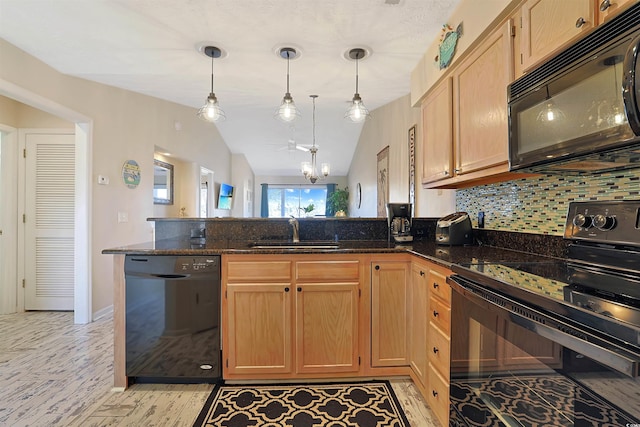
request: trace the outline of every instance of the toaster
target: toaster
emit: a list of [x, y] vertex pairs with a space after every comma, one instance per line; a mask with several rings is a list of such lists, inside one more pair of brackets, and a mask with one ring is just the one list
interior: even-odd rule
[[435, 238], [437, 244], [446, 245], [468, 245], [473, 244], [473, 234], [471, 221], [469, 215], [465, 212], [457, 212], [448, 215], [438, 220], [436, 226]]

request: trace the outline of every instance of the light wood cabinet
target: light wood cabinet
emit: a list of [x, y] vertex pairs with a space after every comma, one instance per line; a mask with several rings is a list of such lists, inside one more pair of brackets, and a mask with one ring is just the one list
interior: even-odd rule
[[225, 369], [228, 374], [250, 374], [257, 375], [270, 373], [289, 374], [293, 372], [292, 349], [292, 294], [290, 283], [271, 284], [267, 283], [244, 283], [240, 284], [229, 284], [226, 289], [228, 338], [224, 348], [226, 363]]
[[453, 75], [454, 82], [455, 138], [456, 143], [455, 166], [454, 172], [459, 175], [485, 170], [497, 165], [505, 165], [504, 171], [508, 171], [508, 125], [507, 102], [507, 86], [513, 79], [513, 48], [511, 35], [511, 22], [508, 22], [492, 34], [468, 57], [457, 66]]
[[523, 5], [521, 11], [522, 19], [521, 60], [524, 71], [528, 71], [534, 66], [558, 52], [569, 44], [582, 36], [596, 26], [595, 20], [596, 0], [528, 0]]
[[409, 365], [408, 302], [408, 295], [410, 263], [405, 261], [372, 261], [371, 266], [371, 366], [376, 367], [405, 366]]
[[223, 257], [222, 269], [223, 289], [222, 319], [228, 319], [223, 325], [223, 345], [224, 377], [230, 379], [315, 378], [320, 377], [357, 376], [360, 369], [359, 320], [359, 298], [362, 278], [363, 260], [357, 256], [341, 255], [229, 255]]
[[598, 24], [602, 24], [614, 16], [619, 13], [632, 4], [638, 0], [595, 0], [596, 2], [598, 18]]
[[428, 383], [428, 356], [427, 352], [428, 342], [428, 326], [429, 320], [428, 311], [424, 309], [429, 305], [428, 280], [429, 264], [422, 262], [412, 262], [411, 281], [409, 296], [410, 349], [409, 354], [410, 365], [412, 372], [412, 377], [425, 396]]
[[450, 361], [450, 314], [451, 290], [446, 280], [451, 271], [434, 263], [424, 260], [413, 260], [411, 270], [410, 302], [409, 306], [410, 322], [410, 374], [415, 383], [443, 426], [448, 425]]
[[453, 100], [452, 83], [451, 78], [446, 78], [426, 97], [421, 107], [423, 128], [422, 147], [422, 183], [427, 184], [443, 180], [453, 176], [453, 109], [452, 104]]
[[[422, 106], [423, 134], [423, 188], [454, 188], [503, 180], [509, 176], [508, 165], [508, 136], [507, 87], [514, 77], [513, 44], [512, 29], [513, 21], [509, 20], [492, 33], [468, 56], [455, 66], [451, 72], [451, 81], [447, 78], [429, 93]], [[449, 123], [453, 123], [453, 139], [447, 134]], [[447, 104], [447, 93], [453, 97], [452, 104]], [[450, 169], [451, 161], [453, 152], [453, 170]], [[450, 117], [446, 115], [447, 110], [452, 112]]]

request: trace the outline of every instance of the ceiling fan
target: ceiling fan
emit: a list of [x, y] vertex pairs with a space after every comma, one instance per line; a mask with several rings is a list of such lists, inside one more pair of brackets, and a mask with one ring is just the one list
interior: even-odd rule
[[296, 143], [294, 139], [289, 139], [287, 143], [287, 145], [282, 146], [276, 151], [284, 151], [295, 152], [295, 150], [297, 150], [305, 152], [309, 152], [310, 148], [310, 146], [301, 145]]

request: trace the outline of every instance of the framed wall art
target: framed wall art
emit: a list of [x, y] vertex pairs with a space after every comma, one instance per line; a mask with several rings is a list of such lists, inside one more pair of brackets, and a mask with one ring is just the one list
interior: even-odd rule
[[377, 217], [386, 217], [386, 205], [389, 199], [389, 146], [385, 146], [377, 155]]
[[408, 202], [415, 206], [415, 148], [416, 128], [416, 124], [409, 129], [408, 134], [408, 142], [409, 164], [409, 197]]

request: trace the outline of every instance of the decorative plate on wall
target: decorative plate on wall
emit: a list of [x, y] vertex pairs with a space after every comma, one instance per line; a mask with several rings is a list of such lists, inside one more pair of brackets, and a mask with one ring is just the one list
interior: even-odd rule
[[134, 160], [127, 160], [124, 164], [122, 170], [122, 174], [123, 180], [125, 184], [128, 188], [134, 189], [139, 185], [141, 177], [139, 164]]

